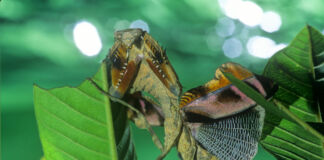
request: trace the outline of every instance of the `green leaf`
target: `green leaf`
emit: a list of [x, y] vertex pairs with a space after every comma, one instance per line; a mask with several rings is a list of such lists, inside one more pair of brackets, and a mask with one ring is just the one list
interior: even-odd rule
[[[87, 80], [77, 87], [64, 87], [47, 90], [34, 85], [34, 101], [36, 117], [38, 124], [41, 142], [43, 147], [44, 155], [44, 159], [95, 159], [99, 160], [136, 159], [133, 145], [130, 134], [130, 128], [128, 124], [125, 107], [113, 103], [111, 105], [108, 97], [104, 95], [90, 82]], [[103, 63], [101, 68], [92, 79], [103, 89], [107, 91], [108, 86], [105, 66]]]
[[[224, 75], [241, 91], [252, 99], [258, 104], [264, 107], [266, 111], [266, 116], [271, 115], [275, 115], [283, 121], [282, 125], [286, 126], [286, 133], [281, 133], [275, 132], [280, 138], [276, 140], [273, 136], [268, 139], [269, 143], [274, 142], [280, 146], [280, 145], [284, 146], [285, 140], [286, 137], [288, 140], [295, 141], [302, 139], [301, 137], [305, 138], [306, 140], [313, 141], [320, 144], [324, 142], [324, 136], [317, 132], [316, 130], [300, 119], [290, 111], [284, 106], [277, 102], [277, 106], [271, 102], [268, 102], [264, 97], [249, 86], [235, 77], [229, 73], [224, 73]], [[262, 141], [262, 145], [272, 153], [283, 151], [273, 146], [267, 142]], [[289, 157], [295, 159], [299, 159], [301, 158], [295, 155], [285, 151], [282, 152], [289, 154], [289, 156], [285, 156], [278, 154], [274, 155], [278, 158], [287, 158]], [[315, 157], [315, 159], [322, 158], [315, 155], [306, 155], [306, 159]], [[263, 136], [267, 136], [267, 127], [263, 127]], [[317, 146], [313, 146], [315, 150], [319, 148], [319, 150], [324, 149]], [[298, 136], [295, 137], [290, 137], [292, 132]], [[290, 146], [288, 143], [290, 150], [295, 150], [295, 148]], [[277, 119], [271, 119], [276, 123]], [[282, 119], [281, 118], [289, 119], [289, 121]], [[313, 148], [308, 148], [309, 151]], [[317, 136], [315, 138], [311, 136]], [[298, 133], [295, 131], [298, 130]]]
[[[295, 115], [300, 119], [307, 122], [322, 122], [318, 99], [317, 99], [320, 95], [317, 91], [316, 79], [321, 81], [324, 72], [321, 65], [324, 63], [324, 59], [322, 55], [324, 51], [324, 38], [322, 34], [310, 26], [306, 26], [296, 37], [289, 46], [275, 54], [269, 61], [264, 71], [264, 76], [271, 78], [280, 86], [273, 98], [277, 105], [288, 108]], [[266, 114], [265, 122], [261, 144], [269, 151], [279, 158], [300, 159], [324, 159], [323, 139], [308, 132], [304, 128], [271, 113]]]

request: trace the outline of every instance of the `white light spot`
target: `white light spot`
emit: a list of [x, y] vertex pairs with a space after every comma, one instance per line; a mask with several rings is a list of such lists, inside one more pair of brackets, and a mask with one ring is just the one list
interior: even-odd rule
[[241, 0], [218, 0], [219, 3], [222, 9], [226, 16], [227, 16], [233, 19], [238, 19], [241, 9], [240, 7], [242, 2]]
[[100, 51], [102, 47], [102, 45], [100, 37], [97, 30], [94, 25], [86, 21], [81, 21], [76, 24], [73, 30], [73, 37], [75, 44], [77, 47], [84, 55], [91, 56], [97, 55]]
[[138, 20], [133, 21], [130, 25], [130, 28], [139, 28], [149, 33], [149, 28], [148, 24], [144, 21], [140, 19]]
[[279, 30], [280, 27], [282, 23], [281, 18], [279, 14], [275, 12], [269, 11], [270, 12], [265, 12], [263, 15], [262, 20], [260, 25], [262, 30], [263, 30], [270, 33]]
[[218, 22], [216, 26], [216, 33], [221, 37], [226, 37], [230, 36], [234, 33], [235, 29], [236, 28], [234, 23], [233, 20], [232, 20], [228, 18], [221, 18]]
[[230, 58], [235, 58], [241, 55], [243, 47], [242, 46], [241, 41], [236, 38], [229, 38], [231, 39], [227, 39], [224, 43], [222, 48], [225, 55], [226, 56]]
[[242, 8], [239, 15], [239, 20], [246, 25], [250, 26], [252, 27], [257, 25], [260, 24], [262, 17], [263, 13], [262, 8], [258, 6], [258, 5], [253, 2], [249, 1], [245, 1], [240, 5], [243, 5], [239, 7], [241, 7]]
[[234, 0], [220, 0], [218, 1], [225, 15], [233, 19], [237, 19], [246, 25], [252, 27], [257, 25], [260, 24], [263, 13], [262, 8], [255, 3], [250, 1]]
[[323, 28], [322, 34], [324, 34], [324, 30]]
[[275, 43], [272, 39], [266, 37], [256, 36], [254, 37], [253, 37], [248, 40], [247, 47], [249, 53], [254, 56], [262, 58], [268, 58], [270, 57], [278, 51], [282, 49], [287, 46], [285, 44], [281, 44], [277, 45]]

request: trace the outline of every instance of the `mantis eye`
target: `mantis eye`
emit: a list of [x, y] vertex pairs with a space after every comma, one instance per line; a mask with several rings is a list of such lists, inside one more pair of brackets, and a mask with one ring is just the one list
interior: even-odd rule
[[138, 67], [142, 59], [141, 58], [140, 53], [138, 48], [143, 43], [140, 37], [146, 32], [139, 29], [128, 29], [124, 30], [115, 32], [115, 42], [108, 56], [105, 61], [108, 63], [108, 75], [110, 80], [110, 84], [109, 93], [113, 96], [121, 99], [130, 87], [138, 71]]

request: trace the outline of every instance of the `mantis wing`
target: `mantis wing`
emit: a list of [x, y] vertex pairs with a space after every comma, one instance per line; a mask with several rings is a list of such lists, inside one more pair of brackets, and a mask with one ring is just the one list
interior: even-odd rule
[[186, 116], [186, 120], [193, 136], [204, 149], [219, 159], [251, 159], [256, 155], [258, 141], [261, 135], [265, 113], [263, 108], [259, 106], [256, 106], [256, 103], [240, 91], [226, 79], [222, 72], [228, 72], [247, 83], [259, 92], [266, 97], [270, 95], [274, 87], [272, 81], [255, 75], [236, 63], [226, 63], [216, 70], [215, 78], [204, 85], [188, 91], [182, 96], [180, 105]]

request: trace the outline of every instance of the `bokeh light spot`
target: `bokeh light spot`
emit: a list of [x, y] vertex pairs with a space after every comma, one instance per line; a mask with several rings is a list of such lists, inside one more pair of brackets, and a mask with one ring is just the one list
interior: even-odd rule
[[148, 24], [144, 21], [140, 19], [138, 20], [133, 21], [130, 25], [130, 28], [139, 28], [149, 33], [149, 28]]
[[235, 58], [241, 55], [243, 47], [242, 48], [242, 43], [236, 38], [229, 38], [231, 39], [227, 39], [224, 43], [222, 48], [225, 55], [226, 56], [230, 58]]
[[252, 27], [257, 25], [260, 24], [262, 17], [263, 13], [262, 8], [253, 2], [249, 1], [244, 1], [243, 3], [242, 1], [239, 17], [238, 19], [243, 23], [248, 26], [250, 26]]
[[93, 56], [98, 54], [102, 48], [102, 43], [100, 37], [96, 28], [94, 25], [86, 21], [81, 21], [76, 24], [73, 30], [73, 37], [75, 44], [77, 47], [81, 52], [82, 53], [87, 56]]
[[254, 36], [249, 39], [247, 45], [248, 52], [252, 55], [261, 58], [269, 58], [278, 51], [282, 49], [287, 46], [285, 44], [281, 44], [277, 45], [276, 44], [272, 39], [265, 37], [258, 36]]
[[281, 18], [279, 14], [275, 12], [269, 11], [270, 12], [265, 12], [263, 15], [262, 20], [260, 25], [262, 30], [263, 30], [270, 33], [273, 32], [278, 31], [282, 23]]
[[241, 0], [218, 0], [219, 4], [224, 12], [226, 16], [227, 16], [233, 19], [238, 19], [240, 13], [239, 13], [241, 10], [240, 6], [242, 2]]
[[233, 20], [232, 20], [228, 18], [224, 17], [224, 18], [219, 19], [217, 24], [216, 27], [216, 33], [221, 37], [226, 37], [230, 36], [234, 33], [235, 29], [236, 28], [234, 23]]
[[253, 27], [259, 24], [260, 24], [262, 18], [263, 12], [262, 8], [255, 3], [250, 1], [234, 0], [220, 0], [218, 1], [225, 15], [233, 19], [237, 19], [247, 26]]

